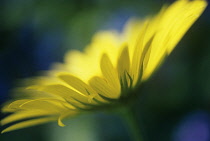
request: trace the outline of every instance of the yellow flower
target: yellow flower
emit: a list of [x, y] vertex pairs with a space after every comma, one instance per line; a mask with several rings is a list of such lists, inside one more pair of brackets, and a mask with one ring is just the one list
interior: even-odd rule
[[65, 63], [61, 64], [56, 64], [52, 70], [45, 76], [26, 81], [27, 86], [22, 87], [17, 89], [18, 98], [6, 104], [2, 109], [3, 112], [12, 113], [1, 121], [1, 125], [15, 123], [2, 131], [2, 133], [47, 122], [57, 120], [60, 126], [64, 126], [61, 120], [68, 117], [72, 117], [78, 114], [117, 107], [126, 105], [132, 98], [137, 96], [135, 89], [139, 87], [144, 81], [148, 79], [162, 62], [171, 52], [186, 32], [201, 14], [208, 3], [204, 0], [196, 0], [192, 1], [186, 0], [179, 0], [169, 6], [163, 7], [159, 14], [154, 17], [148, 17], [143, 20], [129, 20], [122, 33], [115, 31], [101, 31], [94, 36], [92, 41], [83, 52], [77, 51], [71, 51], [66, 54], [65, 59]]

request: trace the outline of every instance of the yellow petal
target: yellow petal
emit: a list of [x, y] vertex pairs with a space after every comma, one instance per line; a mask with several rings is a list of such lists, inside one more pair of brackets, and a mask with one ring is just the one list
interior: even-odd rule
[[28, 101], [30, 100], [28, 99], [21, 99], [23, 100], [18, 100], [11, 102], [10, 103], [3, 106], [2, 111], [3, 112], [14, 112], [18, 110], [19, 110], [19, 106]]
[[93, 96], [89, 95], [88, 96], [75, 91], [65, 86], [57, 84], [53, 85], [44, 86], [41, 91], [44, 91], [61, 97], [66, 100], [69, 104], [70, 105], [74, 107], [74, 108], [83, 109], [90, 108], [91, 106], [96, 104], [98, 102], [93, 101]]
[[65, 81], [70, 87], [72, 87], [77, 91], [88, 96], [88, 95], [92, 95], [95, 96], [96, 94], [96, 92], [89, 86], [77, 77], [74, 76], [70, 74], [64, 73], [66, 74], [61, 74], [61, 72], [58, 76], [61, 80]]
[[26, 110], [31, 110], [35, 111], [39, 110], [40, 111], [46, 111], [46, 113], [61, 113], [66, 110], [71, 110], [76, 108], [74, 107], [68, 103], [67, 102], [55, 99], [24, 99], [22, 100], [17, 100], [13, 102], [10, 104], [4, 106], [2, 110], [4, 112], [15, 112], [23, 110], [28, 111]]
[[[168, 54], [169, 54], [180, 40], [184, 35], [186, 32], [191, 26], [198, 18], [207, 6], [207, 2], [204, 0], [196, 0], [194, 1], [189, 1], [189, 3], [187, 7], [185, 6], [182, 7], [182, 13], [178, 15], [177, 14], [177, 19], [179, 18], [181, 19], [177, 20], [173, 23], [174, 27], [170, 30], [173, 30], [169, 33], [171, 33], [171, 37], [169, 34], [169, 36], [171, 39], [170, 43], [169, 41], [168, 44], [167, 50]], [[176, 6], [174, 6], [174, 9], [176, 9]], [[169, 14], [171, 14], [170, 12]]]
[[120, 94], [121, 93], [116, 92], [116, 90], [111, 86], [107, 83], [107, 81], [100, 77], [93, 77], [89, 82], [91, 87], [100, 95], [104, 95], [102, 96], [110, 98], [115, 98], [115, 99], [119, 98]]
[[196, 0], [192, 1], [184, 0], [179, 0], [167, 8], [164, 8], [159, 14], [156, 18], [157, 19], [150, 22], [152, 22], [151, 26], [155, 27], [153, 30], [155, 31], [155, 35], [151, 46], [151, 49], [149, 57], [147, 57], [147, 65], [145, 68], [143, 76], [143, 80], [146, 80], [157, 68], [161, 63], [166, 56], [170, 53], [190, 27], [200, 15], [202, 13], [206, 6], [206, 1], [202, 0]]
[[4, 129], [1, 133], [3, 133], [19, 129], [29, 127], [36, 125], [45, 123], [49, 122], [54, 121], [58, 118], [56, 117], [46, 117], [48, 118], [35, 119], [27, 121], [24, 121], [13, 125], [8, 127], [9, 128]]
[[75, 51], [71, 51], [67, 53], [65, 58], [66, 66], [69, 70], [69, 72], [80, 78], [82, 80], [86, 82], [91, 78], [96, 75], [100, 75], [100, 61], [97, 59], [101, 58], [102, 54], [106, 53], [110, 55], [110, 59], [115, 66], [118, 50], [119, 40], [119, 36], [117, 32], [115, 31], [102, 31], [95, 34], [93, 38], [91, 43], [87, 46], [84, 52]]
[[118, 74], [119, 76], [123, 76], [126, 70], [126, 72], [129, 72], [130, 70], [130, 61], [128, 49], [127, 45], [125, 43], [124, 47], [123, 47], [118, 60], [117, 66]]
[[149, 26], [150, 25], [149, 20], [148, 18], [144, 23], [142, 27], [141, 32], [139, 34], [138, 39], [136, 43], [132, 57], [131, 72], [131, 76], [133, 79], [133, 86], [135, 86], [137, 82], [141, 79], [140, 73], [142, 72], [143, 61], [145, 57], [148, 52], [148, 51], [151, 46], [150, 47], [152, 40], [153, 35], [154, 37], [154, 32], [153, 27]]
[[78, 111], [69, 111], [67, 112], [66, 112], [60, 115], [58, 119], [58, 125], [62, 127], [66, 126], [64, 125], [66, 124], [63, 124], [62, 120], [66, 118], [71, 116], [72, 117], [73, 117], [78, 114]]
[[55, 114], [54, 115], [57, 113], [52, 113], [51, 111], [46, 111], [36, 110], [33, 110], [29, 111], [23, 111], [17, 112], [8, 116], [2, 120], [1, 121], [1, 125], [3, 125], [13, 122], [20, 120], [22, 120], [28, 118], [38, 117], [43, 116], [51, 115]]
[[73, 98], [75, 99], [83, 102], [86, 103], [88, 102], [88, 96], [85, 95], [77, 92], [65, 86], [58, 84], [54, 84], [56, 85], [48, 85], [43, 87], [42, 90], [49, 93], [57, 95], [67, 100]]
[[67, 105], [66, 102], [60, 100], [54, 99], [34, 99], [30, 100], [26, 102], [19, 106], [22, 109], [30, 110], [31, 109], [39, 109], [47, 111], [62, 112], [62, 111], [70, 108], [71, 109], [75, 109], [71, 106], [65, 106]]
[[103, 54], [101, 60], [101, 65], [100, 65], [102, 73], [104, 77], [108, 83], [106, 84], [111, 85], [109, 86], [113, 88], [113, 93], [119, 95], [120, 91], [120, 85], [118, 77], [117, 71], [114, 67], [109, 58], [107, 55], [108, 54]]
[[67, 126], [62, 122], [62, 120], [59, 116], [58, 121], [58, 125], [61, 127]]
[[133, 58], [132, 57], [134, 53], [134, 49], [136, 44], [137, 39], [138, 41], [139, 32], [142, 30], [144, 23], [143, 21], [135, 19], [130, 19], [126, 24], [124, 28], [122, 36], [124, 40], [125, 39], [126, 40], [129, 48], [128, 47], [129, 51], [129, 56], [131, 57], [130, 60], [131, 58], [131, 62]]
[[130, 87], [130, 86], [132, 82], [131, 81], [133, 80], [129, 79], [128, 75], [130, 75], [130, 59], [127, 45], [125, 43], [124, 47], [123, 47], [118, 60], [117, 67], [119, 78], [119, 79], [121, 83], [121, 87], [122, 89], [122, 85], [126, 87]]

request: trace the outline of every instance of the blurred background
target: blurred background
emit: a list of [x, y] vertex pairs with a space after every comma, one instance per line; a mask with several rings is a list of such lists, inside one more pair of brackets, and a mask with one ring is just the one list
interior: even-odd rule
[[[62, 62], [64, 54], [67, 50], [74, 49], [82, 50], [90, 41], [93, 34], [99, 30], [114, 29], [121, 30], [126, 20], [132, 17], [143, 17], [157, 13], [164, 3], [171, 3], [175, 0], [89, 0], [0, 0], [0, 104], [4, 103], [10, 96], [10, 91], [20, 79], [26, 78], [37, 75], [38, 71], [48, 70], [53, 62]], [[208, 7], [204, 13], [188, 32], [159, 70], [155, 73], [151, 79], [142, 86], [141, 92], [141, 96], [135, 110], [143, 135], [144, 141], [210, 141], [210, 40], [210, 10]], [[0, 135], [0, 141], [38, 141], [131, 141], [130, 134], [126, 126], [120, 118], [114, 115], [109, 115], [102, 113], [81, 116], [74, 119], [65, 121], [66, 127], [58, 127], [56, 122], [37, 126], [16, 131]], [[5, 115], [0, 114], [1, 118]]]

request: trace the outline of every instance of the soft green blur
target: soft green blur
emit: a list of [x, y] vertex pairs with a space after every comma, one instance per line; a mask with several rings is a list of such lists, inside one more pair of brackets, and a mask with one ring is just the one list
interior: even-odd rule
[[[145, 141], [177, 141], [174, 136], [181, 125], [183, 119], [192, 113], [201, 112], [209, 114], [210, 108], [210, 72], [210, 43], [206, 34], [210, 28], [210, 20], [208, 19], [209, 9], [201, 17], [193, 26], [182, 40], [177, 47], [158, 71], [153, 76], [149, 81], [144, 84], [139, 92], [140, 96], [139, 101], [136, 105], [136, 111]], [[0, 2], [2, 7], [0, 13], [1, 19], [0, 28], [6, 40], [2, 39], [0, 50], [0, 55], [11, 50], [16, 42], [14, 35], [23, 27], [28, 25], [33, 28], [33, 44], [37, 44], [45, 33], [61, 36], [62, 40], [62, 45], [58, 48], [53, 48], [53, 53], [56, 62], [61, 61], [64, 54], [67, 50], [74, 49], [83, 49], [90, 41], [93, 34], [99, 30], [112, 29], [116, 29], [120, 30], [124, 22], [130, 17], [143, 17], [154, 14], [159, 11], [163, 4], [172, 2], [172, 0], [146, 0], [76, 0], [7, 0]], [[98, 113], [90, 115], [85, 115], [64, 121], [67, 127], [59, 127], [56, 122], [19, 130], [0, 135], [0, 141], [80, 141], [128, 141], [130, 136], [127, 127], [120, 118], [114, 115], [109, 115], [102, 113]], [[33, 47], [32, 51], [37, 47]], [[49, 47], [47, 51], [51, 51]]]

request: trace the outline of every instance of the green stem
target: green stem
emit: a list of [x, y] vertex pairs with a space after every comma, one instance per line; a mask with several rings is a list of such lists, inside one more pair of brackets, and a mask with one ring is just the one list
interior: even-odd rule
[[127, 108], [123, 114], [121, 114], [122, 117], [127, 124], [128, 128], [129, 128], [130, 134], [132, 138], [133, 141], [143, 141], [142, 136], [140, 131], [138, 121], [137, 123], [137, 118], [133, 111], [132, 112], [131, 108]]

